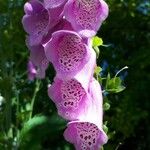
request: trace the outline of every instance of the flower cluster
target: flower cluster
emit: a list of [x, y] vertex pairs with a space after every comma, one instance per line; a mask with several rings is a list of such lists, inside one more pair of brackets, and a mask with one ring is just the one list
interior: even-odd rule
[[68, 124], [64, 134], [65, 139], [74, 145], [77, 150], [98, 150], [101, 146], [107, 142], [107, 136], [102, 128], [103, 109], [102, 108], [102, 92], [99, 83], [95, 80], [93, 76], [96, 63], [96, 54], [92, 47], [92, 37], [95, 36], [99, 28], [108, 15], [108, 7], [104, 0], [41, 0], [43, 1], [35, 0], [31, 0], [25, 4], [24, 8], [25, 14], [22, 19], [23, 27], [27, 33], [26, 42], [27, 46], [30, 51], [30, 56], [28, 64], [29, 78], [32, 81], [35, 77], [40, 78], [45, 78], [45, 72], [48, 66], [49, 62], [53, 64], [56, 74], [54, 81], [48, 88], [48, 94], [51, 99], [56, 105], [59, 115], [70, 122]]

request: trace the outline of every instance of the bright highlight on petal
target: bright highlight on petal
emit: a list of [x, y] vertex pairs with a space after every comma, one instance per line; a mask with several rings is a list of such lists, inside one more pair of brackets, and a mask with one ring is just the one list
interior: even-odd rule
[[63, 6], [67, 1], [68, 0], [44, 0], [45, 7], [50, 8], [58, 8]]
[[35, 79], [37, 72], [35, 67], [33, 63], [31, 63], [33, 62], [29, 60], [28, 63], [27, 67], [28, 73], [28, 79], [32, 81]]

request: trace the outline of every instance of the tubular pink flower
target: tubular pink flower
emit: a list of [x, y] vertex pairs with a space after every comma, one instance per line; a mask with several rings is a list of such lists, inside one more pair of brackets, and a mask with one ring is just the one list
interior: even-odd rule
[[90, 85], [89, 92], [91, 96], [91, 104], [89, 105], [87, 113], [80, 114], [80, 117], [78, 121], [73, 121], [69, 123], [68, 124], [67, 128], [64, 133], [64, 136], [67, 141], [75, 145], [76, 150], [98, 150], [100, 149], [102, 145], [106, 143], [108, 139], [107, 135], [105, 133], [102, 128], [102, 119], [103, 115], [102, 106], [102, 92], [99, 84], [95, 79], [91, 81]]
[[53, 64], [59, 78], [67, 79], [65, 78], [67, 78], [75, 75], [82, 70], [82, 69], [88, 62], [91, 56], [91, 54], [93, 50], [84, 43], [82, 38], [75, 32], [71, 31], [61, 30], [52, 34], [52, 37], [50, 41], [44, 46], [45, 48], [45, 52], [48, 60]]
[[91, 37], [95, 35], [102, 23], [107, 17], [108, 15], [108, 6], [105, 2], [104, 0], [68, 0], [64, 8], [64, 13], [65, 17], [72, 25], [75, 31], [76, 31], [81, 35], [87, 37]]
[[92, 54], [90, 58], [88, 63], [84, 66], [82, 70], [74, 76], [70, 78], [64, 80], [64, 78], [58, 78], [57, 74], [56, 77], [53, 83], [48, 89], [48, 94], [49, 96], [56, 105], [58, 112], [59, 115], [68, 120], [75, 120], [79, 119], [80, 115], [86, 113], [90, 104], [90, 101], [88, 92], [89, 82], [93, 75], [93, 71], [96, 63], [95, 60], [96, 60], [96, 56], [94, 50], [93, 50], [91, 54]]
[[58, 112], [59, 115], [64, 118], [68, 120], [77, 120], [81, 113], [86, 113], [87, 108], [89, 103], [89, 99], [87, 93], [87, 91], [83, 88], [82, 84], [75, 79], [66, 80], [64, 81], [57, 78], [55, 78], [54, 83], [50, 86], [48, 90], [48, 94], [49, 96], [56, 105]]
[[[46, 0], [43, 2], [42, 2], [38, 0], [32, 0], [30, 1], [25, 3], [24, 7], [25, 15], [24, 15], [22, 20], [23, 26], [25, 30], [29, 35], [29, 41], [31, 46], [40, 44], [43, 39], [48, 34], [49, 30], [52, 30], [52, 29], [63, 17], [63, 13], [64, 6], [67, 0], [55, 0], [57, 1], [51, 0]], [[51, 32], [53, 31], [49, 31]]]

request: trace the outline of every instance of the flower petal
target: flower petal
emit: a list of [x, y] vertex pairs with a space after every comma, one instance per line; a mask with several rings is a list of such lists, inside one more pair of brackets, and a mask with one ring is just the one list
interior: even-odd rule
[[64, 81], [57, 78], [55, 78], [54, 83], [49, 87], [48, 92], [49, 97], [51, 98], [56, 105], [56, 106], [58, 110], [58, 114], [64, 118], [68, 120], [77, 120], [79, 117], [81, 113], [86, 113], [87, 108], [88, 108], [90, 98], [89, 100], [87, 93], [87, 92], [82, 86], [82, 84], [75, 79], [66, 80]]
[[43, 6], [41, 2], [37, 0], [30, 0], [30, 1], [25, 3], [24, 8], [25, 13], [29, 15], [35, 14], [42, 10], [43, 8]]
[[82, 39], [77, 33], [70, 31], [61, 30], [52, 34], [52, 37], [50, 41], [45, 45], [45, 49], [46, 55], [48, 59], [54, 66], [56, 70], [57, 74], [58, 77], [63, 78], [67, 78], [76, 74], [81, 71], [81, 70], [89, 60], [91, 56], [90, 56], [92, 52], [91, 51], [85, 44], [82, 40]]
[[94, 73], [94, 69], [96, 65], [96, 55], [95, 51], [91, 48], [89, 47], [90, 56], [88, 61], [81, 70], [82, 71], [80, 71], [73, 77], [76, 79], [81, 83], [83, 84], [81, 85], [85, 88], [83, 89], [87, 89], [89, 87], [89, 83], [91, 79], [92, 78]]
[[36, 45], [40, 43], [42, 39], [42, 37], [46, 35], [47, 34], [50, 27], [50, 19], [48, 10], [44, 8], [43, 4], [40, 1], [34, 0], [31, 1], [26, 3], [24, 7], [26, 14], [23, 16], [22, 21], [23, 26], [25, 30], [30, 36], [30, 42], [32, 45]]
[[76, 31], [81, 35], [87, 37], [91, 37], [95, 35], [102, 23], [107, 17], [108, 15], [108, 7], [104, 0], [99, 0], [69, 0], [66, 4], [64, 10], [64, 14], [66, 18], [72, 25], [75, 31]]
[[50, 9], [55, 8], [56, 8], [60, 7], [66, 3], [68, 1], [66, 0], [44, 0], [44, 3], [47, 8], [52, 8]]
[[52, 28], [49, 30], [47, 35], [43, 38], [42, 43], [44, 45], [46, 45], [49, 41], [51, 38], [53, 33], [57, 31], [64, 30], [74, 31], [73, 30], [73, 29], [71, 25], [66, 19], [62, 18], [63, 19], [60, 19], [58, 23]]
[[44, 47], [42, 45], [32, 46], [28, 45], [28, 47], [30, 51], [30, 59], [34, 65], [35, 67], [36, 65], [37, 71], [37, 78], [44, 78], [45, 76], [45, 71], [48, 67], [48, 61], [45, 55]]
[[59, 20], [63, 18], [63, 12], [65, 4], [66, 4], [67, 0], [44, 0], [44, 4], [46, 9], [48, 9], [50, 18], [51, 25], [50, 23], [51, 27], [54, 27], [59, 21]]
[[27, 68], [28, 72], [28, 79], [32, 81], [35, 79], [37, 72], [35, 67], [33, 63], [32, 64], [32, 60], [31, 62], [29, 59]]
[[103, 144], [105, 144], [107, 141], [107, 137], [105, 133], [101, 130], [94, 124], [90, 122], [74, 121], [75, 122], [70, 122], [67, 127], [67, 128], [64, 133], [64, 136], [67, 141], [75, 145], [76, 150], [99, 150]]
[[107, 142], [108, 138], [102, 128], [102, 118], [103, 114], [102, 107], [102, 94], [99, 83], [94, 79], [91, 80], [89, 88], [89, 93], [91, 96], [91, 102], [86, 113], [80, 113], [80, 117], [79, 117], [78, 121], [73, 121], [69, 123], [68, 124], [67, 128], [64, 133], [64, 136], [67, 141], [73, 144], [77, 150], [99, 150], [101, 146]]

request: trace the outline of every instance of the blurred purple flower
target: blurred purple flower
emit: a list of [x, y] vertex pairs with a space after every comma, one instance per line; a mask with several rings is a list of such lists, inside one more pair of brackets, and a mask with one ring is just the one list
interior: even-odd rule
[[108, 15], [108, 6], [105, 2], [104, 0], [68, 0], [64, 8], [64, 13], [65, 17], [72, 25], [72, 26], [74, 29], [76, 31], [81, 35], [85, 37], [91, 37], [95, 35], [102, 23], [107, 17]]
[[36, 75], [37, 71], [36, 73], [36, 69], [33, 63], [31, 63], [33, 62], [29, 60], [28, 63], [27, 67], [28, 73], [28, 79], [32, 81], [35, 79]]
[[48, 67], [49, 62], [48, 61], [45, 55], [44, 47], [41, 45], [32, 46], [28, 45], [28, 42], [27, 44], [30, 51], [30, 59], [36, 68], [37, 71], [36, 76], [37, 78], [41, 78], [41, 79], [45, 77], [45, 72]]
[[91, 96], [91, 104], [90, 104], [86, 113], [81, 113], [80, 116], [79, 120], [74, 120], [76, 121], [69, 122], [67, 128], [64, 133], [64, 136], [67, 141], [75, 145], [76, 150], [98, 150], [100, 149], [102, 145], [106, 143], [108, 139], [107, 135], [105, 133], [102, 128], [103, 109], [102, 102], [102, 92], [99, 83], [94, 79], [93, 79], [90, 84], [89, 92]]

